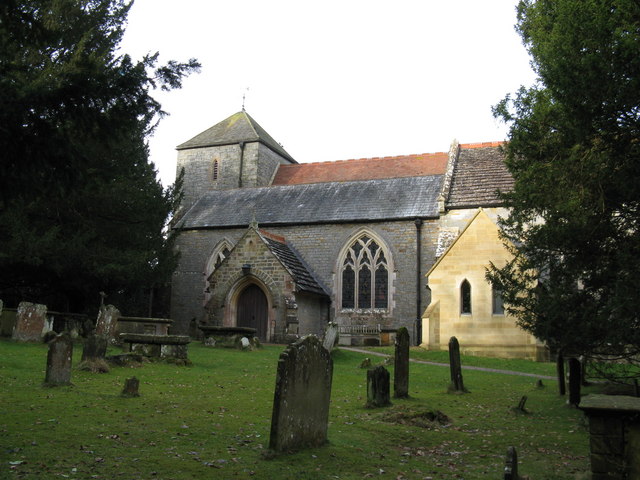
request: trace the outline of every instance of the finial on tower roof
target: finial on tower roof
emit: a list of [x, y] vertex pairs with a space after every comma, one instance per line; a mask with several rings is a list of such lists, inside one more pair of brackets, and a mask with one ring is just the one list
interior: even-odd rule
[[248, 86], [243, 94], [242, 103], [242, 110], [244, 113], [245, 109], [245, 106], [246, 92], [250, 91]]

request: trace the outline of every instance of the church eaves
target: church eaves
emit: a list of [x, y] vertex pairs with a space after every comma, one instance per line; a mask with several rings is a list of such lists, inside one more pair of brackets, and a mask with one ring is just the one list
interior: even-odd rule
[[244, 110], [231, 116], [176, 147], [177, 150], [182, 150], [215, 146], [235, 144], [242, 142], [260, 142], [286, 159], [293, 163], [297, 163], [284, 149], [281, 145], [277, 142], [247, 113]]
[[422, 218], [439, 218], [437, 199], [441, 188], [443, 175], [346, 182], [338, 182], [225, 190], [208, 192], [199, 199], [180, 221], [176, 229], [226, 228], [246, 226], [255, 219], [260, 226], [382, 221]]

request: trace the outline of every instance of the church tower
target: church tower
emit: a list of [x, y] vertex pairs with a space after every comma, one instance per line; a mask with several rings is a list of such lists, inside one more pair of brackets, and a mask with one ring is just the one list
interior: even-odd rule
[[184, 169], [183, 199], [182, 206], [184, 212], [207, 191], [266, 186], [270, 184], [280, 164], [298, 164], [251, 116], [242, 110], [178, 146], [177, 175]]

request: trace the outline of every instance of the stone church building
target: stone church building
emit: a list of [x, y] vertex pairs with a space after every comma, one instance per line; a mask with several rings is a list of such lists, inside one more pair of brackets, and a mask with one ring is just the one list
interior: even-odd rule
[[[181, 260], [172, 280], [172, 316], [176, 333], [197, 335], [199, 324], [254, 327], [263, 342], [284, 342], [299, 334], [321, 334], [329, 321], [340, 325], [342, 343], [392, 342], [392, 332], [403, 326], [409, 330], [413, 342], [434, 349], [446, 348], [450, 335], [457, 335], [463, 350], [467, 345], [473, 353], [535, 358], [543, 346], [515, 326], [514, 320], [495, 307], [496, 294], [480, 273], [490, 262], [506, 262], [505, 249], [497, 236], [496, 220], [503, 211], [495, 191], [511, 188], [512, 180], [504, 165], [499, 143], [451, 144], [450, 152], [315, 163], [297, 163], [244, 109], [178, 146], [177, 171], [184, 171], [184, 200], [172, 227], [180, 231], [177, 243]], [[494, 231], [483, 239], [476, 231], [490, 232], [493, 225]]]

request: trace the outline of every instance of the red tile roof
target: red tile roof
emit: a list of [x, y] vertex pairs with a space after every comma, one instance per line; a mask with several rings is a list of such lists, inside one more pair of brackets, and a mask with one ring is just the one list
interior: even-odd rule
[[389, 157], [381, 157], [291, 165], [280, 165], [272, 185], [286, 185], [367, 180], [408, 177], [436, 175], [445, 173], [448, 159], [448, 153], [434, 153]]

